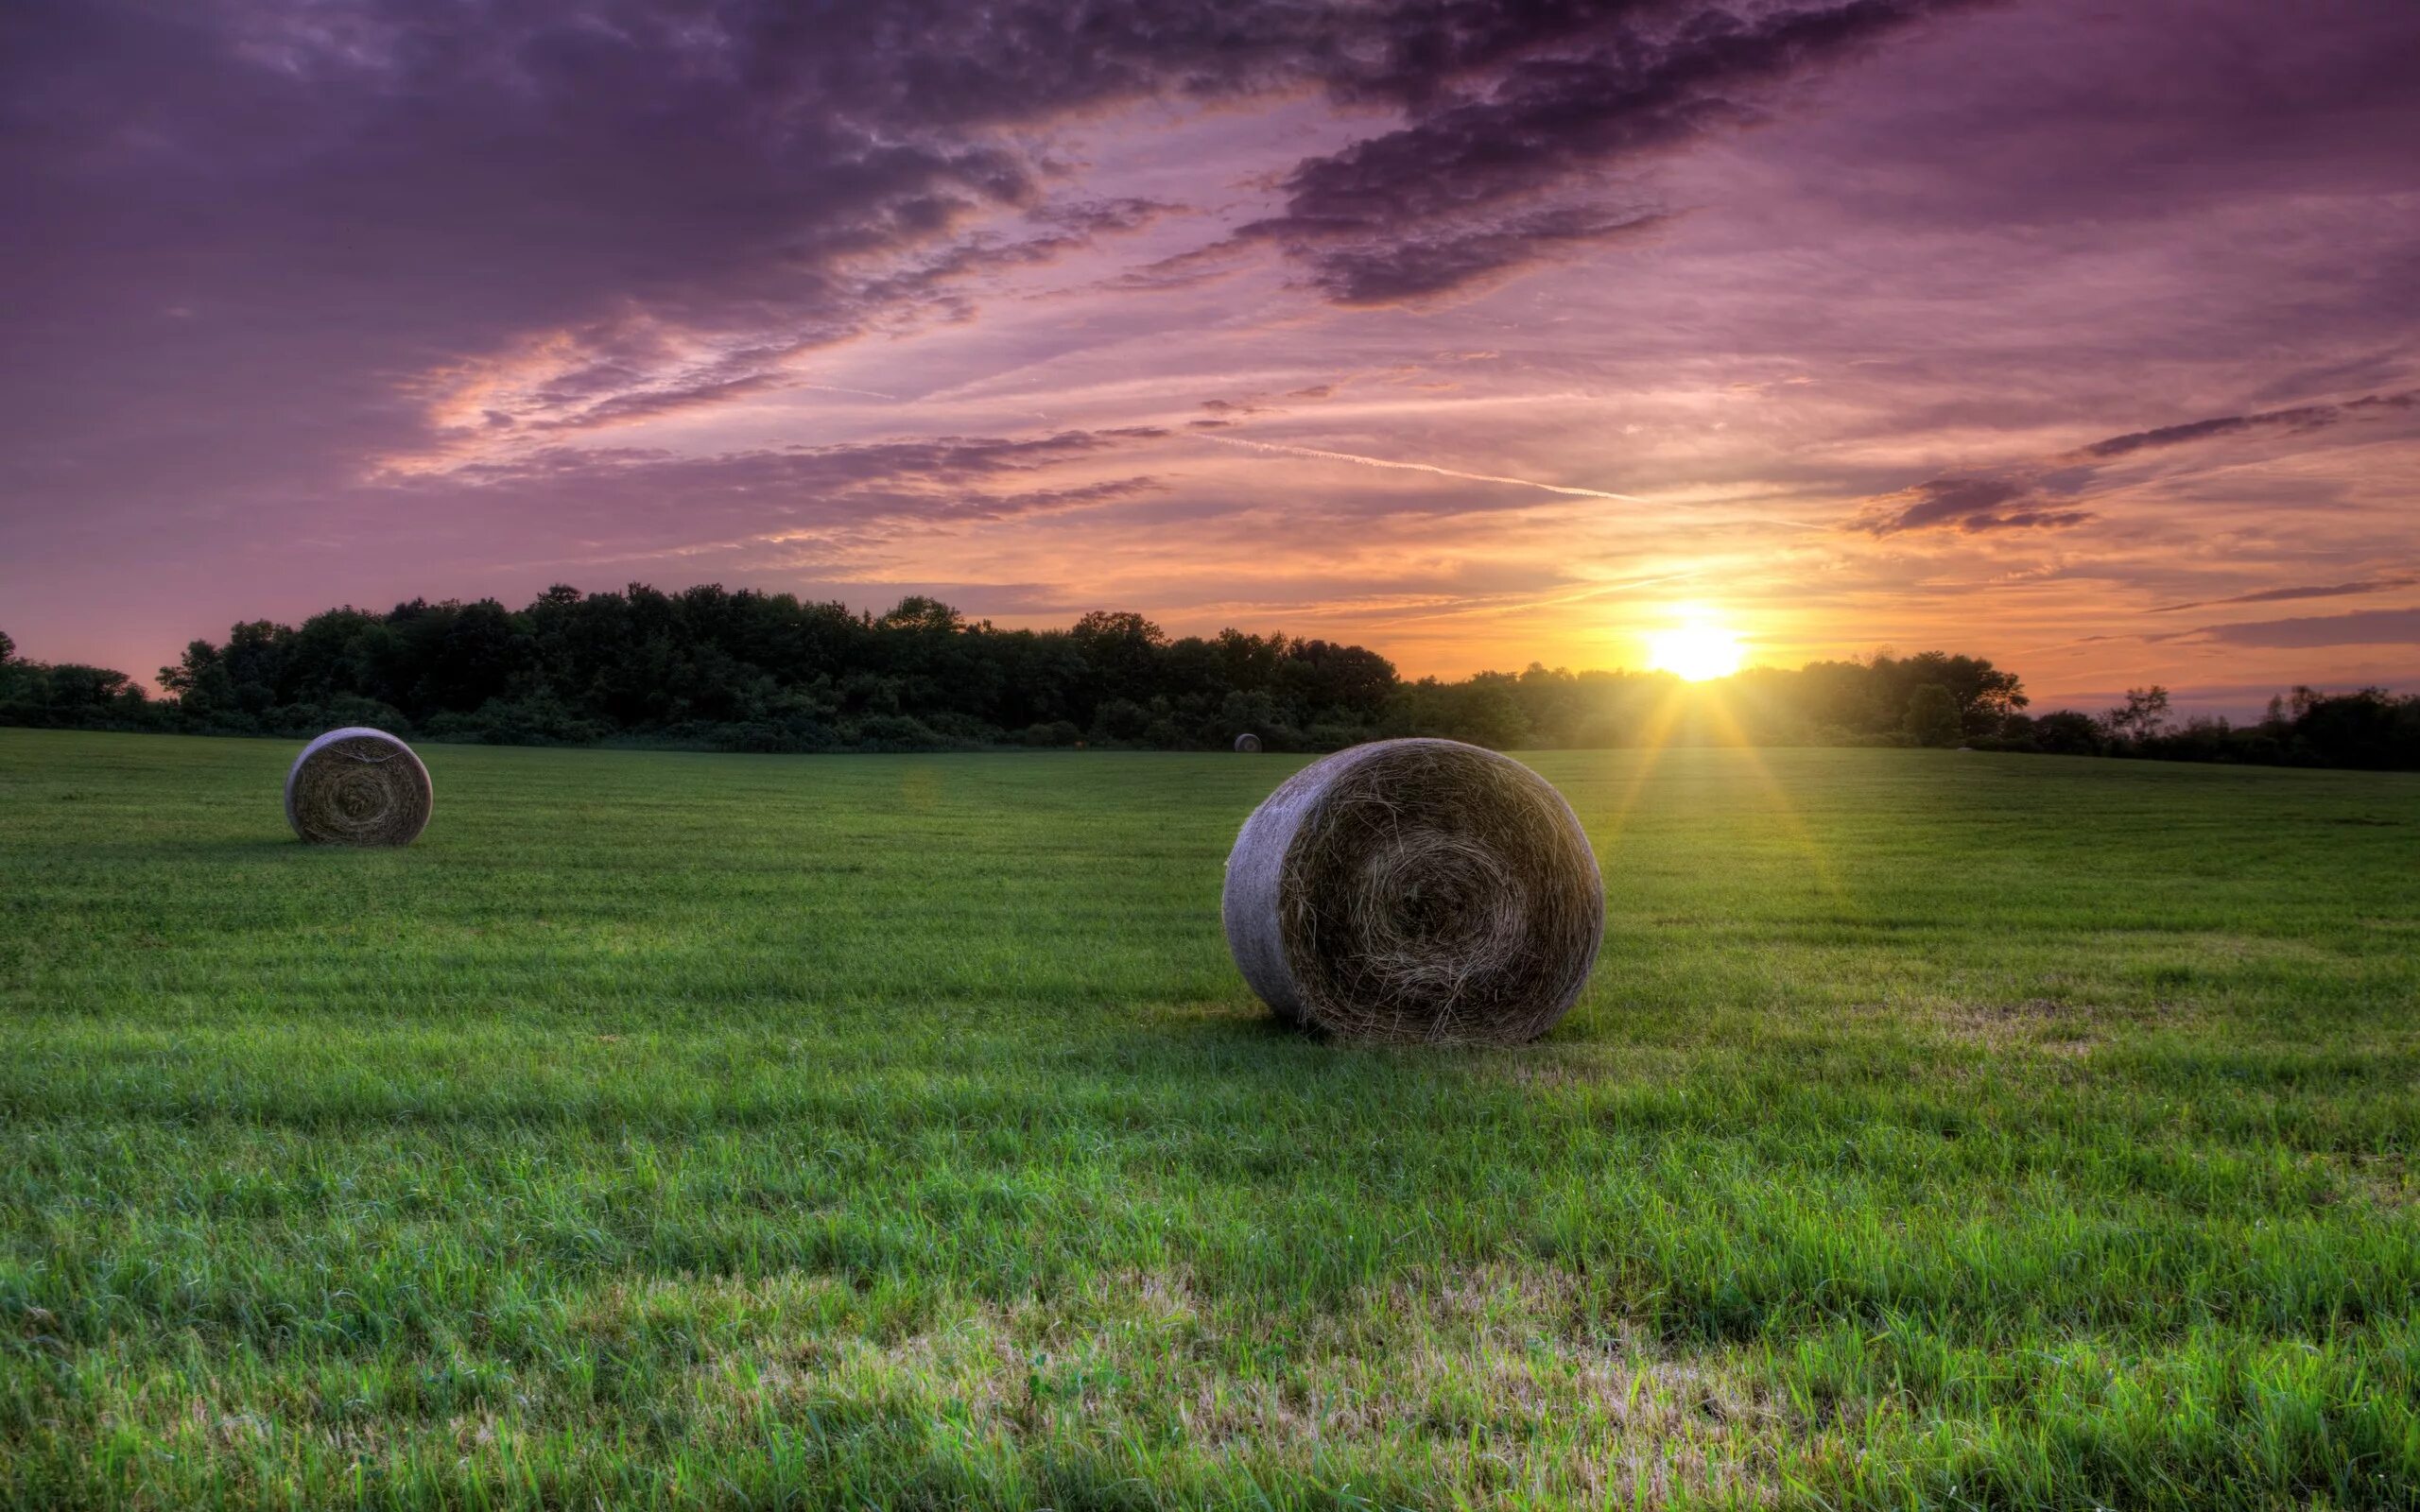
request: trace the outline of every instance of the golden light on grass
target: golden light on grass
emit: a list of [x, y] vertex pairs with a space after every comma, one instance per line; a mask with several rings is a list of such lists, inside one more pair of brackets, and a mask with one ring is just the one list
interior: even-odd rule
[[1676, 627], [1649, 634], [1650, 668], [1668, 672], [1692, 682], [1730, 676], [1739, 670], [1745, 661], [1745, 646], [1738, 634], [1703, 612], [1691, 611]]

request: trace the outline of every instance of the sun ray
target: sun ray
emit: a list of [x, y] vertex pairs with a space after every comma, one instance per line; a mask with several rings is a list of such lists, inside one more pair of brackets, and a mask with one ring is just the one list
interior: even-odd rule
[[1737, 716], [1723, 688], [1710, 687], [1698, 691], [1704, 708], [1728, 743], [1737, 749], [1770, 796], [1780, 824], [1806, 857], [1808, 868], [1820, 891], [1837, 902], [1846, 902], [1849, 898], [1812, 830]]
[[1685, 708], [1686, 690], [1676, 684], [1654, 708], [1634, 749], [1635, 756], [1630, 779], [1608, 819], [1605, 832], [1608, 850], [1619, 844], [1631, 815], [1659, 762]]

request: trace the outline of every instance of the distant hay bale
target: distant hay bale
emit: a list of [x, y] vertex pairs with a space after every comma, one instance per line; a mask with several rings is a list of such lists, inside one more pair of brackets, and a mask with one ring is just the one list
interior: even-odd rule
[[324, 733], [310, 743], [292, 765], [285, 785], [285, 813], [297, 835], [306, 842], [363, 846], [407, 846], [423, 832], [433, 811], [433, 787], [424, 764], [404, 741], [373, 728], [348, 727]]
[[1492, 751], [1444, 739], [1401, 739], [1360, 745], [1322, 759], [1282, 784], [1243, 824], [1228, 862], [1221, 912], [1231, 951], [1247, 982], [1283, 1019], [1344, 1037], [1392, 1041], [1520, 1043], [1547, 1032], [1575, 1002], [1594, 965], [1603, 929], [1603, 884], [1587, 838], [1562, 795], [1527, 766]]
[[1264, 747], [1262, 739], [1256, 733], [1245, 732], [1236, 736], [1233, 748], [1236, 753], [1260, 753]]

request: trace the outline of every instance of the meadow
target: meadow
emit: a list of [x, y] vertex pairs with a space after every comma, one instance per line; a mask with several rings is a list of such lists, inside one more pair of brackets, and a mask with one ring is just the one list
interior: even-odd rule
[[1916, 750], [1558, 752], [1532, 756], [1590, 828], [1608, 881], [1609, 935], [1590, 990], [1547, 1040], [1519, 1050], [1357, 1049], [1279, 1031], [1229, 965], [1217, 921], [1221, 863], [1239, 822], [1299, 758], [1089, 753], [800, 758], [425, 746], [437, 817], [409, 850], [356, 853], [295, 844], [278, 807], [290, 742], [0, 730], [0, 1496], [9, 1506], [1307, 1507], [1655, 1504], [2165, 1508], [2420, 1506], [2420, 778]]

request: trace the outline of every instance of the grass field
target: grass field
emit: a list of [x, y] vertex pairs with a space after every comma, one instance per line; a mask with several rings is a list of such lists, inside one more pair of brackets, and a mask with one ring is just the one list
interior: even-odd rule
[[1275, 1031], [1226, 961], [1216, 908], [1226, 845], [1292, 758], [1074, 754], [811, 759], [428, 747], [438, 816], [405, 852], [305, 849], [283, 828], [284, 743], [0, 731], [0, 1495], [11, 1505], [1289, 1506], [1731, 1503], [2118, 1507], [2420, 1506], [2420, 779], [1913, 751], [1579, 752], [1536, 756], [1596, 836], [1609, 883], [1609, 938], [1592, 988], [1548, 1040], [1520, 1051], [1368, 1051]]

